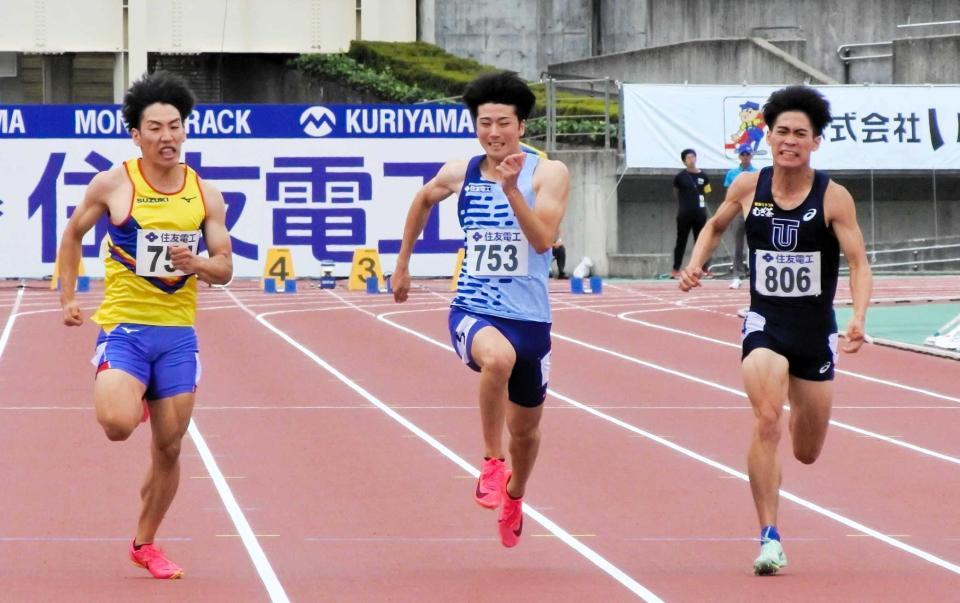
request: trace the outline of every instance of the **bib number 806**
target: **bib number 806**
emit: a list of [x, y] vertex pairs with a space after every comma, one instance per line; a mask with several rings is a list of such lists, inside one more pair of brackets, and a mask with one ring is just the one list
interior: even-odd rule
[[811, 289], [812, 282], [811, 275], [811, 269], [807, 267], [800, 267], [795, 269], [791, 267], [783, 267], [778, 270], [775, 266], [769, 265], [765, 268], [764, 279], [765, 289], [768, 294], [790, 294], [795, 292], [803, 294], [808, 293]]

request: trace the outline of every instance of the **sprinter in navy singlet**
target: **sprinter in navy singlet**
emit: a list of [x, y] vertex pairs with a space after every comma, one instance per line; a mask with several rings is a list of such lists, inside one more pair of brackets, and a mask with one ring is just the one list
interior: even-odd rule
[[753, 201], [745, 217], [751, 279], [751, 305], [743, 324], [743, 358], [756, 348], [769, 348], [788, 359], [790, 375], [813, 381], [825, 381], [833, 378], [837, 351], [837, 330], [833, 306], [839, 266], [839, 244], [825, 218], [823, 198], [830, 181], [826, 173], [814, 170], [811, 191], [799, 206], [785, 210], [774, 202], [772, 190], [773, 168], [768, 166], [759, 173]]
[[847, 190], [810, 166], [810, 154], [819, 147], [822, 131], [830, 119], [828, 102], [814, 89], [794, 85], [771, 94], [763, 110], [773, 165], [758, 172], [739, 174], [728, 190], [726, 199], [702, 231], [688, 266], [680, 272], [680, 288], [686, 292], [700, 284], [702, 265], [716, 247], [725, 229], [740, 214], [744, 215], [750, 252], [751, 304], [742, 326], [742, 371], [745, 389], [754, 411], [754, 429], [748, 456], [750, 483], [760, 526], [760, 553], [752, 565], [755, 575], [775, 574], [787, 564], [777, 526], [781, 470], [777, 454], [784, 401], [792, 405], [789, 425], [795, 458], [807, 465], [816, 461], [824, 445], [832, 404], [834, 371], [837, 360], [837, 328], [833, 308], [841, 249], [850, 268], [850, 284], [854, 313], [846, 328], [844, 352], [857, 352], [864, 340], [864, 322], [873, 282], [852, 198]]
[[[452, 347], [465, 365], [480, 373], [479, 402], [485, 453], [473, 499], [482, 507], [499, 510], [498, 527], [502, 545], [513, 548], [518, 542], [523, 528], [522, 498], [539, 449], [539, 425], [549, 377], [551, 312], [547, 285], [553, 245], [567, 204], [568, 174], [564, 164], [524, 151], [520, 139], [535, 98], [527, 85], [513, 73], [497, 72], [480, 76], [466, 88], [463, 98], [475, 121], [478, 140], [485, 153], [472, 159], [448, 162], [416, 195], [408, 214], [392, 283], [396, 302], [406, 301], [410, 287], [409, 260], [433, 206], [448, 197], [458, 198], [458, 215], [465, 234], [465, 255], [448, 321]], [[505, 422], [509, 432], [512, 471], [506, 469], [502, 435]]]

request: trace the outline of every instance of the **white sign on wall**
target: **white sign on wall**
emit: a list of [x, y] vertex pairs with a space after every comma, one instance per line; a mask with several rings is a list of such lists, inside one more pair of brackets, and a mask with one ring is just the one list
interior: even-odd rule
[[[960, 86], [816, 86], [830, 103], [832, 120], [824, 129], [820, 148], [812, 156], [812, 166], [821, 169], [848, 170], [957, 169], [960, 164]], [[767, 125], [763, 123], [762, 108], [770, 94], [783, 86], [726, 86], [628, 84], [623, 87], [627, 166], [635, 168], [682, 168], [680, 152], [691, 147], [697, 152], [697, 167], [709, 169], [728, 169], [736, 165], [739, 150], [745, 147], [754, 152], [754, 163], [759, 167], [772, 164], [766, 140]]]

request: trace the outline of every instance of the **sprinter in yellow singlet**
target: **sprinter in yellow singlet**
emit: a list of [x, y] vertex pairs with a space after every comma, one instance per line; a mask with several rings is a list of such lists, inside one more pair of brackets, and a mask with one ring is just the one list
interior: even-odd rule
[[[77, 326], [84, 322], [74, 292], [83, 235], [106, 213], [109, 217], [109, 253], [105, 261], [105, 292], [103, 302], [91, 319], [101, 326], [93, 362], [96, 367], [94, 397], [97, 419], [111, 441], [127, 440], [144, 415], [149, 414], [152, 430], [152, 463], [141, 490], [141, 509], [136, 533], [128, 551], [134, 563], [147, 569], [156, 579], [179, 579], [184, 572], [153, 544], [156, 532], [177, 491], [180, 471], [179, 453], [191, 416], [200, 369], [197, 340], [194, 328], [197, 278], [212, 284], [226, 284], [232, 277], [231, 241], [225, 223], [225, 203], [220, 192], [200, 179], [194, 170], [180, 162], [181, 147], [186, 138], [184, 124], [195, 103], [194, 95], [179, 78], [159, 71], [134, 83], [125, 96], [122, 112], [134, 143], [143, 155], [95, 176], [67, 226], [59, 250], [63, 320], [67, 326]], [[208, 257], [199, 255], [201, 236], [207, 245]]]

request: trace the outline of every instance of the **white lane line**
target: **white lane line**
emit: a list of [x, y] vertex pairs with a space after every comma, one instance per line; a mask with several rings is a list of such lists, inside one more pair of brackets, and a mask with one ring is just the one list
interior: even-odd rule
[[[781, 489], [780, 493], [781, 497], [891, 546], [960, 575], [960, 567], [923, 550], [904, 543], [856, 521], [829, 510], [813, 502]], [[749, 477], [745, 474], [668, 440], [579, 402], [552, 389], [548, 389], [549, 394], [577, 408], [638, 435], [642, 436], [683, 455], [712, 467], [743, 481], [749, 482]], [[428, 310], [419, 310], [391, 312], [377, 315], [377, 319], [444, 349], [453, 351], [450, 346], [390, 320], [386, 317], [394, 315], [423, 312]], [[737, 391], [717, 384], [712, 384], [717, 387], [734, 393]], [[696, 378], [692, 379], [710, 385], [710, 383]]]
[[[241, 301], [235, 298], [236, 303], [265, 327], [302, 353], [386, 414], [475, 478], [479, 477], [479, 470], [428, 433], [376, 397], [283, 331], [269, 322], [262, 316], [245, 307]], [[580, 541], [529, 504], [524, 504], [524, 511], [527, 515], [643, 600], [650, 602], [661, 602], [660, 598], [610, 562]], [[331, 294], [349, 305], [354, 305], [333, 293]], [[377, 316], [359, 307], [355, 306], [360, 312]], [[284, 313], [279, 311], [270, 313], [270, 315]]]
[[271, 601], [279, 603], [290, 602], [282, 585], [277, 577], [258, 540], [226, 481], [196, 423], [195, 419], [191, 419], [188, 431], [231, 519], [270, 597]]
[[[930, 390], [903, 384], [850, 371], [843, 370], [838, 368], [836, 372], [863, 380], [903, 390], [938, 399], [946, 400], [960, 404], [960, 398], [954, 397]], [[688, 331], [635, 319], [628, 317], [634, 312], [623, 312], [615, 317], [623, 320], [652, 328], [690, 337], [725, 346], [740, 349], [740, 345], [738, 344], [702, 335]], [[613, 316], [607, 313], [597, 312], [604, 315]]]
[[0, 335], [0, 357], [1, 357], [9, 340], [12, 329], [18, 315], [18, 310], [22, 299], [25, 293], [25, 288], [21, 287], [18, 291], [16, 299], [3, 331]]
[[[206, 468], [211, 477], [219, 495], [236, 527], [249, 554], [273, 602], [283, 603], [290, 601], [286, 594], [235, 499], [194, 420], [191, 420], [188, 430]], [[15, 306], [0, 337], [0, 358], [4, 350], [17, 315], [17, 307], [25, 289], [20, 289]], [[48, 311], [32, 311], [21, 314], [26, 315], [43, 313]]]
[[[600, 346], [554, 332], [553, 337], [636, 364], [732, 394], [742, 398], [747, 398], [745, 392], [674, 369], [669, 368]], [[830, 425], [878, 440], [954, 464], [960, 465], [960, 458], [942, 453], [845, 423], [830, 418]], [[790, 410], [789, 405], [784, 405], [785, 409]]]

